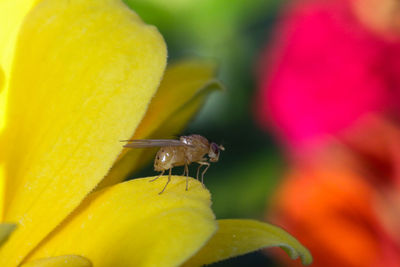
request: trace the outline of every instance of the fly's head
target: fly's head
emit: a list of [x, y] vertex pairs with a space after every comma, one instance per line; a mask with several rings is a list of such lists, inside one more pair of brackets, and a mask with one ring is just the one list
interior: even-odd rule
[[209, 151], [208, 154], [210, 161], [211, 162], [217, 162], [219, 159], [220, 151], [224, 151], [226, 149], [221, 145], [219, 145], [213, 142], [210, 145]]

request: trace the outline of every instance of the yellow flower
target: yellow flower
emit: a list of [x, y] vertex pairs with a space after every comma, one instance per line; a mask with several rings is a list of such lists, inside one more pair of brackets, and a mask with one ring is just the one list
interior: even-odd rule
[[160, 85], [166, 63], [166, 48], [163, 39], [155, 28], [144, 24], [139, 17], [118, 0], [78, 0], [10, 1], [2, 0], [0, 4], [0, 58], [1, 116], [2, 130], [0, 140], [1, 196], [0, 254], [0, 266], [102, 266], [174, 266], [183, 264], [195, 266], [214, 262], [268, 246], [286, 247], [292, 259], [301, 256], [304, 263], [312, 261], [308, 251], [281, 229], [259, 222], [243, 220], [216, 220], [212, 212], [209, 192], [194, 179], [190, 179], [190, 191], [185, 191], [185, 177], [174, 176], [165, 193], [157, 195], [165, 182], [161, 179], [149, 184], [150, 177], [119, 183], [142, 164], [149, 156], [148, 152], [140, 150], [123, 151], [119, 140], [131, 138], [151, 138], [166, 136], [181, 128], [202, 104], [206, 96], [215, 86], [213, 75], [214, 66], [210, 63], [195, 61], [184, 62], [168, 68]]

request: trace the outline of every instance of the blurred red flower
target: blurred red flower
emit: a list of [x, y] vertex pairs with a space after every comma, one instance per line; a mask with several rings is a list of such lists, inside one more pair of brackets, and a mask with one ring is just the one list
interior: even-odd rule
[[277, 36], [274, 46], [267, 49], [262, 58], [259, 70], [260, 91], [257, 97], [257, 119], [262, 126], [273, 130], [285, 146], [292, 161], [291, 170], [276, 196], [274, 209], [266, 215], [292, 233], [311, 250], [314, 257], [314, 266], [400, 266], [400, 47], [400, 2], [395, 0], [315, 0], [311, 1], [298, 1], [287, 9], [280, 26], [276, 30]]

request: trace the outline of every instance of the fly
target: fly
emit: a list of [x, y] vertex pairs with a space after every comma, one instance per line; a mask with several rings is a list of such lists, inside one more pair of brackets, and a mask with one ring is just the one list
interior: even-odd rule
[[202, 166], [206, 166], [201, 175], [201, 182], [204, 187], [204, 175], [210, 166], [210, 162], [218, 162], [220, 151], [225, 151], [224, 147], [213, 142], [209, 142], [204, 136], [192, 134], [194, 135], [181, 136], [179, 140], [169, 139], [153, 139], [123, 140], [128, 143], [123, 147], [132, 148], [161, 147], [157, 153], [154, 162], [154, 167], [155, 171], [161, 172], [160, 175], [150, 181], [155, 181], [164, 174], [166, 170], [169, 170], [168, 180], [161, 192], [159, 194], [163, 193], [171, 179], [171, 171], [173, 167], [180, 166], [184, 166], [184, 171], [183, 175], [186, 175], [186, 192], [188, 189], [188, 180], [189, 172], [188, 165], [194, 162], [199, 164], [197, 171], [196, 179], [199, 180], [199, 174]]

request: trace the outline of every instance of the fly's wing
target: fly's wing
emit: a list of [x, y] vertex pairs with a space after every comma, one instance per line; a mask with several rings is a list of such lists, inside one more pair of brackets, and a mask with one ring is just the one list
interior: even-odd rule
[[140, 139], [136, 140], [123, 140], [120, 142], [129, 142], [123, 146], [125, 147], [132, 148], [137, 148], [158, 147], [168, 147], [187, 146], [191, 146], [184, 143], [179, 140], [167, 139]]

